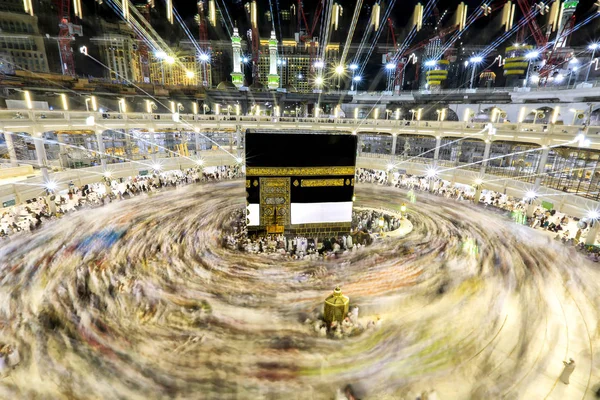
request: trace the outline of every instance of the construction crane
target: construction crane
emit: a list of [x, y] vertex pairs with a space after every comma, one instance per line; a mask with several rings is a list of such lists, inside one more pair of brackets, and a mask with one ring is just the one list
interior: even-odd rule
[[[398, 49], [396, 55], [393, 59], [396, 60], [401, 60], [405, 57], [427, 46], [431, 42], [435, 40], [441, 40], [450, 35], [455, 33], [460, 29], [460, 25], [454, 24], [447, 27], [439, 29], [433, 36], [422, 41], [418, 43], [407, 49], [400, 54]], [[473, 22], [483, 17], [488, 17], [492, 13], [503, 7], [505, 3], [501, 2], [492, 7], [488, 7], [487, 11], [483, 13], [476, 17], [472, 22]], [[447, 54], [450, 50], [451, 45], [461, 36], [456, 35], [451, 43], [445, 43], [449, 50], [445, 50]]]
[[[394, 55], [399, 51], [394, 28], [391, 18], [387, 18], [388, 32], [387, 43], [389, 46], [390, 36], [393, 46], [393, 52], [388, 52], [386, 56], [386, 63], [394, 62]], [[388, 82], [388, 87], [391, 86], [391, 88], [398, 88], [402, 81], [403, 83], [404, 67], [407, 61], [403, 58], [399, 58], [397, 61], [395, 70], [393, 76], [393, 82]]]
[[561, 30], [557, 35], [552, 48], [545, 58], [546, 61], [540, 70], [539, 75], [541, 81], [546, 85], [549, 77], [552, 72], [558, 69], [563, 65], [571, 60], [572, 52], [566, 53], [559, 50], [566, 44], [575, 24], [575, 15], [573, 14], [566, 22]]
[[[548, 6], [542, 3], [536, 4], [531, 2], [531, 0], [517, 0], [520, 7], [528, 23], [529, 28], [539, 50], [543, 65], [539, 72], [540, 81], [546, 84], [551, 73], [570, 60], [572, 53], [568, 52], [560, 51], [566, 44], [575, 24], [575, 16], [574, 12], [578, 1], [574, 2], [568, 10], [569, 15], [563, 15], [564, 21], [562, 26], [558, 31], [551, 49], [547, 52], [549, 40], [552, 30], [549, 26], [545, 35], [535, 19], [538, 10], [542, 15], [549, 10]], [[519, 33], [518, 40], [523, 41], [524, 33], [524, 28]]]
[[[536, 5], [531, 3], [531, 0], [517, 0], [520, 8], [525, 18], [538, 48], [544, 48], [547, 44], [548, 40], [547, 36], [543, 34], [542, 30], [538, 24], [535, 17], [535, 9]], [[520, 34], [521, 36], [521, 40], [522, 42], [523, 29]]]
[[72, 0], [56, 0], [56, 4], [58, 9], [59, 31], [58, 40], [61, 63], [61, 67], [63, 75], [75, 76], [75, 67], [73, 51], [71, 44], [75, 37], [75, 35], [82, 36], [82, 29], [81, 25], [75, 25], [71, 23], [70, 10], [71, 12], [70, 1]]
[[[310, 28], [305, 14], [302, 0], [298, 0], [298, 32], [300, 41], [306, 46], [308, 41], [309, 61], [310, 71], [314, 73], [314, 59], [317, 45], [317, 41], [314, 35], [315, 31], [323, 10], [323, 2], [326, 0], [320, 0], [317, 5]], [[302, 28], [304, 25], [304, 31]]]
[[207, 88], [208, 85], [208, 68], [207, 64], [210, 59], [211, 50], [208, 39], [207, 20], [206, 22], [204, 11], [204, 0], [199, 0], [197, 4], [198, 10], [198, 15], [196, 16], [199, 30], [199, 44], [201, 52], [199, 56], [201, 65], [202, 81], [202, 85]]

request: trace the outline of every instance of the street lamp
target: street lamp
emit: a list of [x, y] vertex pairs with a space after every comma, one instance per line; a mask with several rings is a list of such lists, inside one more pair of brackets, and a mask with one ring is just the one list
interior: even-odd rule
[[472, 64], [472, 72], [471, 76], [470, 89], [474, 88], [473, 87], [475, 76], [475, 72], [477, 65], [483, 61], [483, 57], [479, 56], [475, 56], [475, 57], [470, 58], [469, 62]]
[[154, 112], [152, 111], [157, 109], [157, 107], [154, 101], [152, 101], [147, 99], [145, 100], [146, 104], [146, 109], [147, 113], [152, 114], [150, 113]]
[[356, 83], [356, 90], [358, 87], [358, 85], [362, 78], [361, 76], [354, 76], [352, 80], [353, 81], [352, 84], [351, 91], [354, 91], [354, 86]]
[[60, 94], [62, 105], [64, 111], [68, 111], [68, 102], [66, 94], [62, 93], [63, 94]]
[[446, 109], [445, 108], [441, 109], [435, 110], [438, 115], [438, 121], [444, 121], [445, 119]]
[[411, 121], [414, 121], [415, 116], [416, 112], [416, 110], [412, 109], [409, 110], [409, 111], [411, 114]]
[[341, 65], [337, 65], [334, 70], [336, 75], [337, 75], [337, 89], [341, 89], [340, 80], [345, 71], [345, 67], [344, 66], [340, 64]]
[[315, 86], [319, 87], [323, 85], [324, 81], [322, 77], [320, 76], [319, 76], [315, 78]]
[[126, 102], [124, 98], [122, 98], [118, 100], [119, 112], [122, 113], [126, 113], [127, 111]]
[[595, 55], [596, 50], [599, 48], [600, 48], [600, 43], [593, 43], [588, 46], [588, 49], [592, 50], [592, 53], [590, 63], [586, 76], [586, 83], [589, 79], [589, 77], [592, 65]]
[[540, 53], [537, 51], [529, 51], [525, 56], [526, 59], [529, 60], [528, 63], [526, 75], [524, 82], [524, 87], [526, 87], [529, 80], [530, 68], [531, 68], [532, 60], [536, 59], [539, 57]]
[[86, 109], [89, 113], [89, 104], [91, 104], [92, 109], [95, 113], [97, 110], [97, 105], [96, 98], [95, 96], [91, 96], [85, 99]]

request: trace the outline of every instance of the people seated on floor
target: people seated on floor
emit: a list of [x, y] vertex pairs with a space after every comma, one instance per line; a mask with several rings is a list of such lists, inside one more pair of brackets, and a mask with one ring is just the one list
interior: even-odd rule
[[32, 231], [41, 227], [44, 221], [59, 218], [65, 214], [87, 207], [96, 207], [108, 204], [113, 201], [122, 200], [160, 190], [164, 188], [181, 186], [202, 181], [210, 182], [240, 177], [243, 173], [238, 165], [232, 166], [221, 166], [202, 171], [196, 168], [181, 170], [166, 171], [146, 176], [132, 176], [121, 178], [105, 179], [104, 181], [82, 185], [78, 187], [71, 182], [66, 191], [43, 196], [28, 200], [23, 204], [13, 206], [4, 210], [0, 218], [0, 238], [5, 239], [19, 232]]

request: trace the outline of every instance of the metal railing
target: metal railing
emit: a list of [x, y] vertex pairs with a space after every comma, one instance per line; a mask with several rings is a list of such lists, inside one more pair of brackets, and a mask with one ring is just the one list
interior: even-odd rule
[[[122, 121], [128, 125], [135, 125], [138, 121], [146, 124], [163, 124], [184, 129], [188, 127], [202, 127], [202, 123], [218, 122], [215, 127], [222, 125], [240, 125], [244, 128], [253, 128], [253, 123], [264, 124], [280, 124], [279, 128], [307, 129], [318, 130], [345, 127], [352, 131], [358, 130], [362, 132], [379, 128], [383, 129], [380, 133], [399, 134], [412, 133], [437, 133], [427, 131], [427, 129], [459, 129], [467, 132], [485, 129], [488, 123], [453, 121], [430, 121], [387, 119], [362, 119], [321, 117], [317, 118], [301, 117], [242, 116], [226, 115], [178, 114], [178, 118], [170, 113], [134, 113], [70, 111], [10, 110], [0, 110], [0, 126], [5, 130], [30, 128], [32, 123], [49, 130], [73, 129], [73, 126], [80, 129], [91, 129], [96, 125], [102, 126], [103, 122]], [[498, 130], [519, 133], [536, 133], [570, 135], [576, 134], [584, 127], [580, 125], [568, 125], [535, 123], [494, 123], [493, 126]], [[594, 134], [600, 133], [600, 126], [591, 126], [587, 128]], [[442, 132], [443, 135], [457, 134], [462, 132]], [[415, 132], [410, 128], [422, 128], [420, 132]], [[95, 117], [88, 126], [89, 116]], [[209, 129], [212, 125], [203, 125]]]

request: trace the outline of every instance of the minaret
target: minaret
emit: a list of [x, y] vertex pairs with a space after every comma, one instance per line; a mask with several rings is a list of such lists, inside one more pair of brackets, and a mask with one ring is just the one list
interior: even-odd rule
[[275, 89], [279, 88], [279, 84], [280, 78], [277, 72], [277, 45], [278, 45], [275, 34], [275, 31], [271, 31], [271, 36], [269, 40], [269, 63], [268, 88], [271, 89]]
[[572, 30], [574, 21], [571, 20], [571, 18], [574, 14], [580, 0], [566, 0], [561, 7], [561, 14], [559, 22], [559, 27], [557, 31], [557, 34], [555, 47], [565, 47]]
[[241, 38], [239, 35], [237, 27], [234, 27], [233, 34], [231, 38], [232, 42], [233, 54], [233, 71], [231, 74], [233, 84], [238, 88], [244, 85], [244, 76], [241, 69]]

